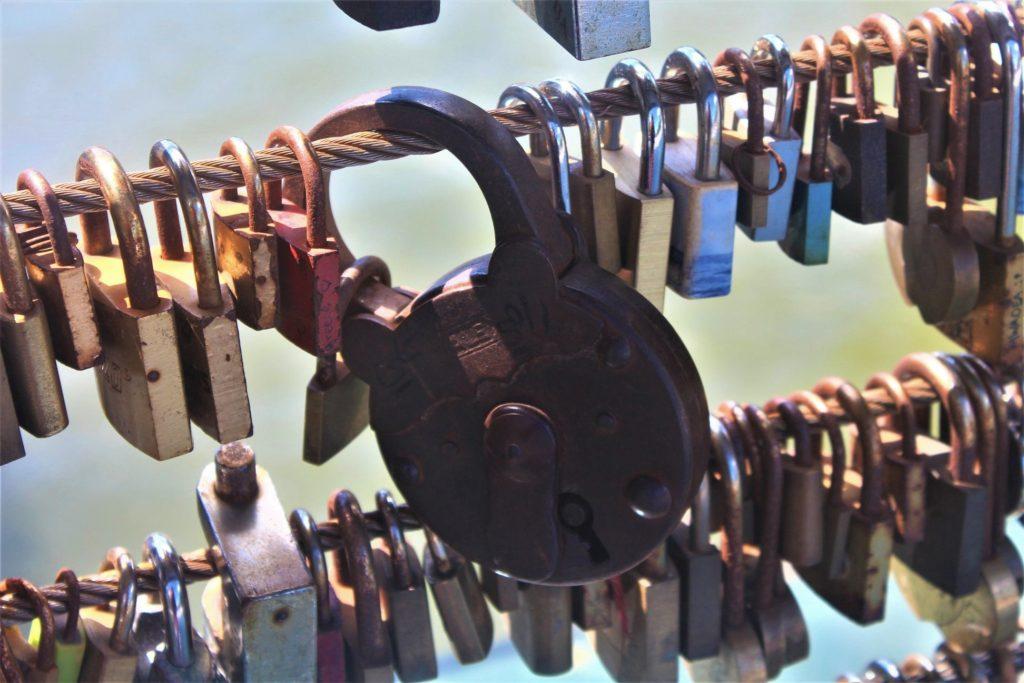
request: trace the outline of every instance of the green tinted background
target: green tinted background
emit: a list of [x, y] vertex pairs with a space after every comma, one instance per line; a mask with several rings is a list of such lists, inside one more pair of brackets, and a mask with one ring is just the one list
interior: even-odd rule
[[[150, 144], [165, 137], [176, 141], [193, 160], [212, 157], [227, 136], [241, 136], [258, 149], [271, 129], [285, 123], [307, 128], [340, 102], [369, 90], [405, 83], [448, 89], [489, 108], [507, 84], [562, 76], [593, 89], [601, 86], [615, 57], [577, 63], [508, 0], [472, 1], [443, 0], [440, 20], [433, 25], [379, 35], [352, 22], [327, 0], [303, 2], [3, 2], [0, 187], [11, 192], [21, 169], [37, 167], [54, 183], [72, 180], [77, 155], [89, 145], [108, 147], [130, 171], [146, 168]], [[862, 384], [875, 371], [889, 369], [907, 352], [952, 347], [904, 305], [890, 275], [881, 225], [862, 226], [834, 217], [830, 264], [807, 269], [787, 259], [777, 247], [737, 237], [733, 295], [723, 299], [690, 302], [669, 294], [665, 310], [701, 369], [710, 405], [726, 399], [755, 402], [811, 385], [823, 375], [838, 374]], [[203, 545], [192, 489], [216, 445], [196, 429], [194, 453], [160, 464], [133, 450], [109, 428], [98, 405], [93, 374], [61, 369], [71, 425], [64, 433], [44, 441], [25, 436], [29, 456], [0, 470], [2, 501], [0, 574], [45, 583], [65, 564], [84, 574], [96, 568], [106, 548], [120, 543], [139, 553], [147, 532], [167, 532], [181, 552]], [[486, 208], [470, 177], [449, 155], [443, 154], [335, 172], [332, 185], [333, 212], [352, 250], [386, 257], [398, 282], [418, 289], [462, 261], [488, 250], [492, 240]], [[369, 506], [375, 489], [390, 484], [370, 432], [320, 469], [300, 461], [304, 390], [314, 362], [277, 335], [241, 330], [256, 431], [250, 442], [273, 477], [285, 507], [305, 506], [322, 519], [330, 491], [348, 486]], [[655, 2], [651, 4], [653, 47], [633, 54], [655, 69], [673, 48], [692, 44], [710, 57], [731, 44], [746, 48], [763, 32], [777, 32], [796, 47], [808, 33], [825, 34], [881, 10], [905, 21], [930, 5], [925, 2]], [[915, 621], [892, 584], [885, 623], [864, 630], [842, 619], [798, 582], [792, 584], [812, 633], [812, 657], [782, 674], [791, 680], [826, 680], [882, 655], [898, 660], [913, 651], [930, 651], [939, 641], [934, 627]], [[461, 668], [450, 655], [443, 633], [435, 622], [443, 679], [529, 678], [496, 616], [499, 630], [492, 656], [483, 664]], [[584, 635], [576, 633], [574, 680], [605, 678]], [[890, 69], [879, 70], [880, 95], [891, 91]], [[192, 615], [202, 619], [195, 593]], [[692, 113], [683, 117], [692, 132]]]

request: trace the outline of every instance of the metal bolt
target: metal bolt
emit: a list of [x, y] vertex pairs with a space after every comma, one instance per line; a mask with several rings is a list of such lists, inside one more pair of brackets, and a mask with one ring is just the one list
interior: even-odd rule
[[221, 446], [217, 451], [215, 460], [216, 478], [215, 490], [219, 498], [229, 503], [240, 504], [248, 503], [255, 499], [259, 491], [256, 472], [254, 451], [244, 442], [233, 442]]

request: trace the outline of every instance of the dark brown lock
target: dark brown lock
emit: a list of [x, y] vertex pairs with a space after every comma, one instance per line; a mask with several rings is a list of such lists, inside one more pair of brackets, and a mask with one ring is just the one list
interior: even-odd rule
[[708, 415], [701, 382], [688, 352], [662, 316], [635, 291], [588, 260], [572, 223], [552, 207], [545, 188], [514, 138], [482, 109], [450, 94], [423, 88], [405, 87], [367, 94], [340, 107], [314, 129], [319, 137], [373, 130], [416, 133], [451, 151], [478, 181], [491, 210], [496, 240], [494, 253], [464, 264], [422, 293], [391, 322], [369, 313], [349, 316], [344, 323], [342, 353], [351, 370], [370, 385], [371, 421], [391, 476], [425, 523], [468, 559], [508, 575], [535, 583], [569, 584], [604, 578], [634, 566], [661, 543], [678, 521], [704, 471], [708, 442]]
[[831, 42], [845, 47], [850, 51], [852, 65], [851, 78], [852, 97], [846, 93], [844, 78], [838, 78], [833, 81], [831, 132], [832, 139], [840, 147], [850, 164], [850, 181], [844, 185], [835, 187], [833, 191], [833, 210], [853, 221], [864, 224], [880, 222], [886, 218], [887, 169], [886, 126], [876, 109], [873, 88], [873, 66], [869, 49], [863, 35], [852, 26], [843, 26], [834, 35]]

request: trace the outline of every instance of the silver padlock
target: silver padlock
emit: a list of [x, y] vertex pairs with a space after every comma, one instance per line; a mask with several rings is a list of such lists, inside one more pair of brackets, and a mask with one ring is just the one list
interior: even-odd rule
[[223, 585], [224, 640], [219, 653], [220, 664], [232, 679], [261, 681], [266, 680], [313, 681], [316, 677], [316, 601], [312, 581], [268, 472], [256, 465], [253, 450], [243, 443], [235, 442], [219, 447], [215, 462], [204, 469], [196, 490], [200, 516], [207, 541], [218, 549], [214, 556]]
[[679, 105], [665, 107], [666, 144], [665, 149], [664, 178], [675, 199], [669, 258], [668, 287], [686, 298], [707, 298], [727, 295], [731, 289], [734, 242], [739, 185], [721, 163], [722, 111], [715, 76], [711, 65], [701, 52], [691, 47], [683, 47], [670, 54], [663, 65], [662, 79], [686, 74], [695, 92], [698, 128], [696, 138], [680, 137], [678, 129]]
[[137, 654], [133, 640], [133, 628], [135, 620], [137, 596], [136, 571], [134, 561], [124, 548], [111, 548], [100, 570], [116, 569], [118, 577], [117, 597], [113, 612], [107, 606], [90, 608], [82, 611], [81, 618], [86, 634], [86, 646], [79, 675], [80, 680], [101, 683], [131, 680], [135, 674], [137, 662]]

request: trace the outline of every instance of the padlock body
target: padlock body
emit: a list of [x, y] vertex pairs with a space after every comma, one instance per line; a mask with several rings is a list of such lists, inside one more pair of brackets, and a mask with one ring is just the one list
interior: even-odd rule
[[982, 98], [972, 95], [970, 102], [966, 169], [965, 178], [965, 193], [967, 197], [978, 200], [987, 199], [997, 196], [1001, 190], [1003, 143], [1003, 118], [1004, 104], [1002, 98], [997, 95]]
[[277, 259], [278, 251], [276, 234], [252, 231], [248, 218], [248, 206], [244, 203], [219, 199], [213, 199], [214, 228], [219, 270], [227, 277], [227, 281], [235, 300], [235, 310], [239, 321], [254, 329], [260, 330], [273, 328], [278, 320], [279, 289]]
[[921, 122], [928, 138], [928, 161], [930, 172], [934, 175], [936, 169], [943, 169], [948, 139], [949, 116], [948, 112], [949, 100], [949, 91], [945, 88], [934, 88], [927, 84], [927, 78], [922, 74], [920, 92]]
[[809, 172], [809, 158], [803, 157], [798, 167], [789, 222], [785, 236], [779, 243], [781, 249], [793, 260], [804, 265], [821, 265], [827, 263], [829, 255], [833, 184], [831, 180], [815, 181], [811, 179]]
[[472, 569], [466, 561], [449, 551], [453, 566], [449, 572], [441, 572], [429, 552], [425, 551], [423, 564], [426, 581], [429, 586], [454, 654], [461, 664], [470, 664], [483, 660], [489, 652], [493, 641], [493, 625], [483, 592]]
[[403, 683], [431, 680], [437, 677], [437, 664], [431, 627], [429, 605], [422, 567], [416, 553], [410, 546], [406, 546], [411, 582], [407, 587], [396, 586], [388, 544], [382, 543], [374, 549], [374, 564], [379, 581], [384, 588], [383, 592], [387, 613], [387, 623], [392, 646], [395, 672]]
[[721, 639], [722, 597], [721, 593], [722, 569], [721, 555], [717, 548], [710, 546], [703, 550], [694, 550], [689, 543], [690, 530], [682, 523], [666, 542], [668, 555], [679, 577], [679, 653], [688, 660], [698, 660], [718, 655]]
[[669, 256], [668, 285], [676, 293], [688, 298], [707, 298], [727, 295], [731, 289], [735, 227], [738, 198], [738, 186], [727, 169], [721, 168], [719, 180], [699, 180], [694, 173], [696, 158], [696, 141], [684, 138], [666, 145], [664, 175], [666, 183], [674, 197], [672, 232]]
[[79, 370], [95, 366], [101, 359], [102, 349], [82, 257], [76, 250], [76, 263], [68, 266], [57, 265], [54, 252], [26, 255], [26, 272], [46, 311], [52, 344], [56, 359], [66, 366]]
[[[750, 238], [756, 241], [780, 241], [785, 237], [792, 204], [798, 166], [801, 154], [802, 140], [792, 129], [786, 138], [769, 136], [764, 140], [778, 154], [786, 168], [786, 177], [780, 188], [768, 197], [768, 205], [767, 226], [762, 230], [748, 231], [745, 226], [741, 226]], [[769, 178], [769, 187], [775, 187], [781, 174], [777, 164], [773, 160]]]
[[498, 611], [504, 613], [518, 609], [520, 605], [518, 581], [509, 577], [504, 576], [485, 568], [480, 569], [480, 584], [490, 604]]
[[303, 443], [303, 460], [318, 465], [323, 464], [346, 447], [360, 435], [369, 424], [369, 386], [354, 374], [335, 357], [336, 373], [334, 381], [322, 382], [318, 373], [307, 383]]
[[0, 465], [19, 459], [25, 455], [25, 451], [10, 385], [7, 375], [6, 367], [2, 357], [2, 349], [0, 349]]
[[572, 588], [573, 614], [573, 621], [581, 630], [590, 631], [610, 627], [613, 616], [613, 604], [608, 583], [604, 581], [587, 583]]
[[67, 413], [50, 337], [46, 315], [42, 303], [34, 297], [32, 309], [26, 313], [17, 313], [7, 308], [0, 296], [0, 342], [18, 422], [24, 430], [40, 438], [51, 436], [63, 430], [68, 424]]
[[793, 458], [785, 458], [783, 466], [783, 497], [781, 531], [781, 557], [796, 566], [813, 566], [819, 564], [823, 556], [824, 540], [824, 514], [825, 492], [821, 468], [817, 466], [804, 466], [792, 462]]
[[886, 133], [887, 218], [902, 224], [927, 222], [927, 189], [929, 142], [928, 133], [923, 129], [915, 134], [899, 131], [898, 114], [894, 107], [880, 106], [879, 111], [884, 118]]
[[616, 203], [615, 176], [613, 172], [606, 170], [598, 177], [590, 177], [583, 175], [580, 164], [573, 164], [570, 169], [569, 184], [573, 220], [580, 229], [591, 251], [591, 257], [603, 270], [617, 274], [622, 266], [620, 241]]
[[114, 613], [100, 608], [91, 608], [83, 611], [81, 615], [86, 635], [86, 644], [79, 676], [80, 681], [94, 681], [111, 682], [132, 680], [136, 670], [138, 653], [130, 647], [120, 653], [110, 646], [110, 641], [114, 620]]
[[[753, 154], [743, 147], [746, 141], [745, 135], [725, 129], [722, 135], [722, 157], [733, 173], [745, 179], [755, 188], [767, 190], [773, 187], [777, 183], [778, 173], [777, 165], [770, 154]], [[741, 186], [738, 191], [736, 222], [748, 236], [767, 229], [768, 221], [768, 196], [752, 193]]]
[[539, 675], [557, 675], [569, 671], [572, 667], [572, 603], [571, 588], [521, 584], [519, 590], [520, 607], [507, 614], [512, 643], [523, 661], [532, 672]]
[[890, 507], [893, 511], [897, 543], [916, 543], [923, 539], [927, 519], [925, 499], [928, 472], [926, 463], [923, 457], [917, 457], [916, 453], [904, 454], [902, 447], [902, 432], [893, 429], [881, 428], [880, 433], [883, 447], [886, 489]]
[[833, 210], [850, 220], [863, 224], [877, 223], [885, 220], [887, 201], [887, 133], [884, 121], [878, 118], [858, 119], [851, 104], [834, 100], [830, 126], [830, 137], [841, 149], [850, 163], [851, 175], [849, 182], [844, 186], [835, 188], [833, 194]]

